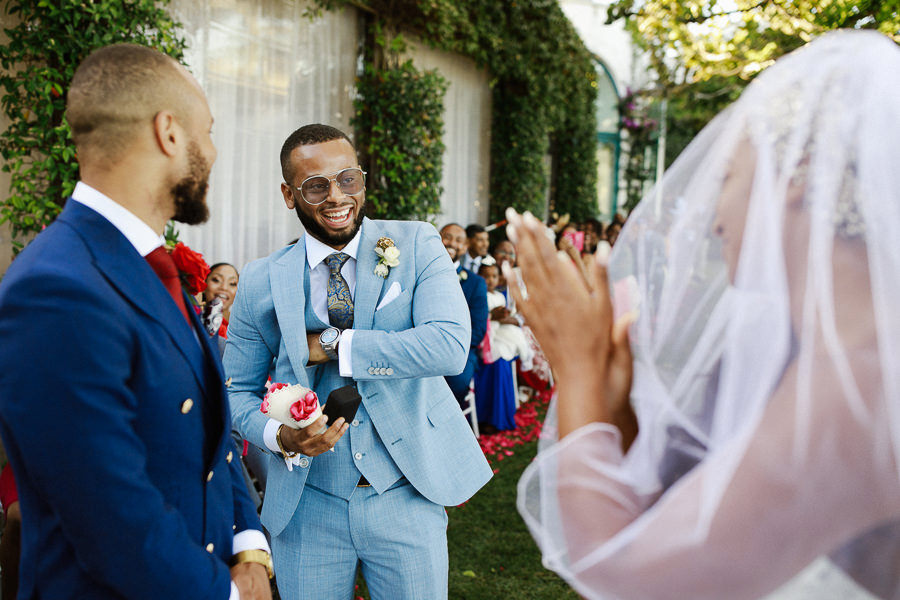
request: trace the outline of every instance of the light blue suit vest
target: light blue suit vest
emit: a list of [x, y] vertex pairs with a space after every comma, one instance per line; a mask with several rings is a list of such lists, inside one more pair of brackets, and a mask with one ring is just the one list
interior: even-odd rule
[[[349, 499], [362, 473], [380, 494], [400, 479], [402, 475], [374, 428], [364, 405], [360, 404], [359, 408], [348, 432], [338, 441], [333, 452], [326, 452], [309, 460], [309, 473], [306, 483], [344, 499]], [[337, 360], [307, 368], [309, 383], [318, 396], [320, 403], [324, 403], [334, 389], [348, 385], [355, 385], [353, 379], [341, 377]], [[307, 302], [305, 310], [306, 331], [319, 331], [329, 327], [315, 315], [312, 302]], [[306, 298], [310, 298], [309, 266], [308, 262], [304, 272], [304, 289]]]

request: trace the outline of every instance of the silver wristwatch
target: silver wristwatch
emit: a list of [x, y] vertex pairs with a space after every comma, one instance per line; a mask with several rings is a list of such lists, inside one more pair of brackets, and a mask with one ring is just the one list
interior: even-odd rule
[[318, 339], [321, 347], [323, 351], [330, 360], [338, 360], [337, 346], [341, 336], [341, 330], [334, 327], [330, 327], [322, 331]]

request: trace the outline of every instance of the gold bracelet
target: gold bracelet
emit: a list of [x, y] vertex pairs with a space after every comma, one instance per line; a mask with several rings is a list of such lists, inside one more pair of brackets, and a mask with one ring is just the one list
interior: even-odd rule
[[277, 430], [276, 435], [276, 442], [279, 449], [283, 455], [287, 458], [291, 458], [296, 456], [297, 452], [290, 452], [285, 449], [281, 438], [282, 429], [286, 426], [282, 423]]
[[252, 549], [239, 552], [232, 557], [231, 566], [243, 563], [255, 563], [262, 564], [266, 569], [269, 579], [274, 578], [274, 570], [271, 555], [264, 550], [258, 549]]

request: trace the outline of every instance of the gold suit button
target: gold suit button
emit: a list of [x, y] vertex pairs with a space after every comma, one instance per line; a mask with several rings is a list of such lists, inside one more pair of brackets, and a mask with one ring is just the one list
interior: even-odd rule
[[214, 473], [215, 472], [211, 470], [208, 474], [206, 479], [208, 483], [213, 477]]
[[194, 404], [193, 400], [191, 398], [187, 398], [181, 405], [181, 413], [185, 414], [189, 413], [192, 408]]
[[233, 452], [231, 451], [230, 450], [226, 456], [226, 461], [227, 463], [231, 463], [233, 459]]
[[209, 543], [206, 547], [207, 552], [212, 553], [214, 552], [214, 545], [213, 543]]

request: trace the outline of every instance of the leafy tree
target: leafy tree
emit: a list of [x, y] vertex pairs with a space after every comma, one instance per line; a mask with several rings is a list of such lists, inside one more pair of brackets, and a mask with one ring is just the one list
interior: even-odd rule
[[77, 66], [93, 49], [118, 42], [131, 42], [154, 47], [180, 60], [186, 44], [176, 33], [178, 26], [163, 8], [167, 1], [143, 0], [53, 0], [6, 1], [5, 10], [19, 24], [4, 30], [9, 42], [0, 47], [0, 86], [4, 89], [0, 104], [11, 124], [0, 136], [0, 153], [6, 161], [2, 169], [11, 174], [10, 197], [0, 204], [0, 223], [10, 222], [15, 252], [23, 248], [23, 241], [53, 221], [73, 189], [78, 177], [75, 149], [64, 116], [67, 88]]
[[818, 35], [837, 28], [876, 29], [900, 41], [900, 3], [894, 0], [618, 0], [609, 7], [608, 22], [624, 18], [636, 44], [646, 51], [658, 83], [655, 95], [669, 100], [667, 125], [669, 134], [667, 163], [671, 161], [713, 116], [737, 97], [750, 80], [781, 56], [801, 46]]

